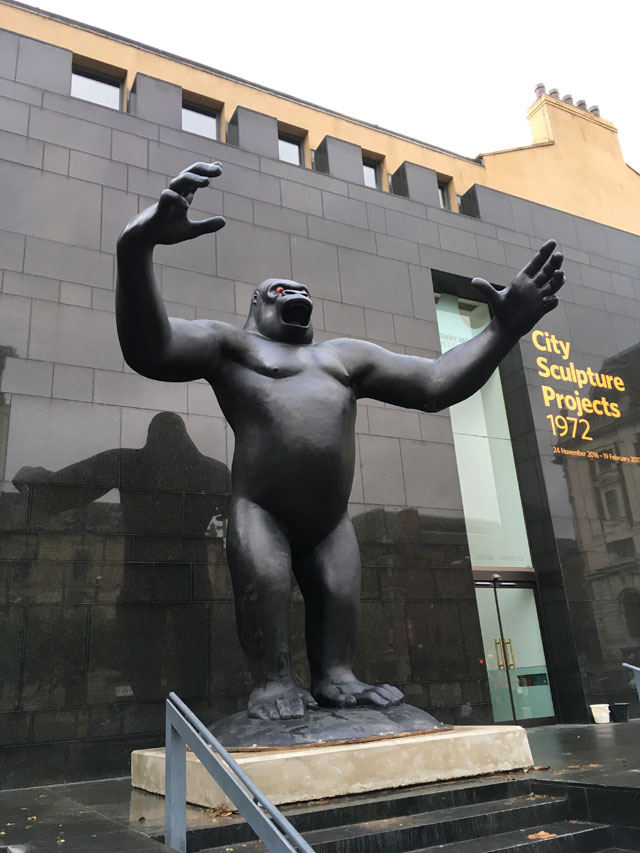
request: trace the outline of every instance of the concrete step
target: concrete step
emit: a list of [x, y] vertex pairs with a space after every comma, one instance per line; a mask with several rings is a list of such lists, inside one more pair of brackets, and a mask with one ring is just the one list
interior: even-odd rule
[[[526, 827], [552, 824], [568, 817], [568, 806], [564, 797], [539, 797], [532, 801], [521, 796], [508, 799], [477, 803], [393, 817], [370, 820], [305, 832], [304, 837], [316, 853], [399, 853], [423, 848], [430, 844], [455, 844], [492, 835], [498, 832], [507, 832]], [[245, 853], [258, 853], [266, 848], [260, 842], [255, 841], [207, 848], [203, 853], [228, 853], [238, 851]]]
[[[607, 847], [613, 842], [613, 830], [608, 824], [582, 823], [577, 824], [569, 821], [561, 821], [533, 827], [522, 828], [508, 832], [441, 845], [433, 845], [410, 851], [410, 853], [472, 853], [525, 853], [589, 853], [617, 852], [618, 848]], [[532, 839], [528, 837], [541, 831], [557, 836], [553, 838]]]
[[[299, 832], [304, 834], [315, 830], [335, 828], [351, 824], [415, 814], [467, 805], [519, 797], [536, 798], [530, 791], [530, 784], [523, 780], [499, 780], [494, 782], [470, 783], [462, 787], [447, 785], [433, 785], [358, 795], [316, 803], [284, 807], [283, 813]], [[189, 851], [197, 851], [219, 847], [224, 849], [229, 846], [254, 841], [255, 835], [244, 821], [234, 818], [220, 822], [217, 826], [189, 831]]]

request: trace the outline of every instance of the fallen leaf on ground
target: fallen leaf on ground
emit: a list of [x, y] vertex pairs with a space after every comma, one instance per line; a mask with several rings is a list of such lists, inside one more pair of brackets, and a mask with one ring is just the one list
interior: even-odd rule
[[590, 767], [599, 767], [602, 765], [598, 763], [591, 763], [585, 766]]
[[557, 837], [557, 834], [547, 832], [542, 830], [537, 833], [530, 834], [526, 837], [529, 839], [541, 839], [552, 838]]
[[579, 764], [576, 764], [572, 765], [568, 765], [568, 768], [571, 769], [577, 769], [582, 768], [583, 765]]
[[585, 823], [586, 822], [578, 820], [572, 819], [574, 820], [569, 820], [569, 823], [572, 824], [577, 824], [577, 825]]
[[29, 821], [35, 821], [37, 820], [37, 816], [33, 815], [34, 816], [28, 816], [27, 819]]
[[549, 770], [551, 766], [547, 765], [543, 765], [545, 766], [534, 766], [534, 771], [542, 771]]

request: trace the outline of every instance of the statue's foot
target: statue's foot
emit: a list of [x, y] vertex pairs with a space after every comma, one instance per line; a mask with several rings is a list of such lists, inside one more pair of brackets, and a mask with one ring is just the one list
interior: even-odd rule
[[281, 720], [303, 718], [306, 709], [317, 709], [318, 705], [316, 701], [309, 691], [299, 687], [291, 681], [279, 682], [275, 681], [254, 688], [250, 695], [248, 705], [248, 716], [255, 719], [268, 720]]
[[351, 673], [334, 676], [329, 676], [312, 684], [312, 693], [320, 706], [331, 707], [352, 707], [358, 705], [366, 705], [382, 707], [400, 705], [404, 699], [403, 693], [395, 687], [388, 684], [377, 685], [371, 685], [360, 681]]

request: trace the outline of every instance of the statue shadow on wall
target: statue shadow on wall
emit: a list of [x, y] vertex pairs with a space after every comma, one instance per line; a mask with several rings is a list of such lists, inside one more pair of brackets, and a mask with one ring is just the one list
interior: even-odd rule
[[[29, 497], [31, 530], [68, 531], [72, 545], [71, 564], [65, 567], [65, 602], [116, 603], [92, 613], [88, 701], [162, 700], [172, 688], [184, 690], [186, 695], [211, 699], [210, 676], [206, 661], [208, 645], [208, 604], [214, 596], [211, 572], [225, 573], [223, 541], [226, 528], [230, 473], [225, 463], [202, 454], [189, 435], [184, 420], [174, 412], [160, 412], [151, 419], [143, 448], [113, 448], [55, 471], [25, 465], [13, 478], [14, 487]], [[119, 503], [101, 500], [114, 489], [119, 490]], [[101, 539], [106, 544], [102, 561], [96, 553]]]

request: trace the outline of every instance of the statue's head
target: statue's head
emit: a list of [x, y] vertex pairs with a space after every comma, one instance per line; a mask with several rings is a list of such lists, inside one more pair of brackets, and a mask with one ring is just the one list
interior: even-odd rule
[[252, 297], [249, 314], [244, 328], [256, 332], [274, 341], [296, 344], [310, 344], [313, 339], [313, 328], [311, 322], [312, 304], [308, 287], [297, 282], [275, 278], [264, 281], [256, 289]]

